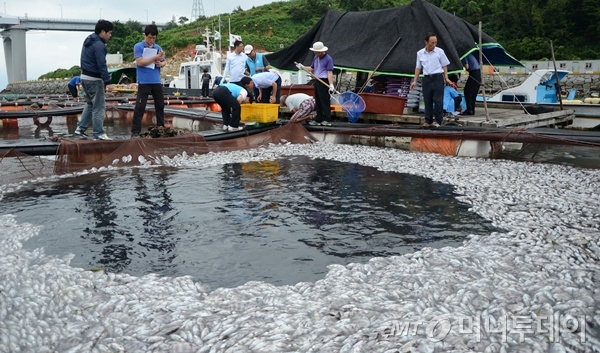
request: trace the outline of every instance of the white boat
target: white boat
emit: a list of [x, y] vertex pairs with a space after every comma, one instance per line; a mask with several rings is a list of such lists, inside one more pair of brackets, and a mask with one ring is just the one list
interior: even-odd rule
[[[502, 90], [487, 99], [487, 103], [497, 104], [501, 106], [511, 106], [516, 105], [527, 108], [533, 105], [537, 107], [548, 108], [555, 110], [560, 107], [559, 94], [557, 87], [557, 74], [558, 76], [558, 82], [571, 72], [567, 70], [559, 70], [541, 69], [534, 72], [520, 85]], [[573, 110], [578, 118], [594, 118], [589, 127], [600, 125], [600, 99], [591, 98], [577, 99], [575, 97], [577, 90], [573, 88], [569, 91], [567, 96], [562, 99], [562, 108]], [[478, 97], [478, 101], [483, 101], [482, 97]]]
[[207, 29], [205, 33], [205, 39], [206, 45], [196, 45], [194, 57], [189, 61], [180, 64], [178, 76], [173, 79], [169, 84], [169, 88], [173, 89], [192, 90], [199, 92], [202, 86], [202, 79], [203, 71], [206, 70], [211, 77], [209, 88], [212, 89], [213, 84], [215, 77], [223, 75], [225, 60], [220, 52], [214, 50], [214, 45], [211, 44], [210, 34]]

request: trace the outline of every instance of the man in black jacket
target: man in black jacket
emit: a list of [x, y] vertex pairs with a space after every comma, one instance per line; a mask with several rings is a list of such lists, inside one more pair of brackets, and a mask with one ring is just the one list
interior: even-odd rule
[[82, 70], [81, 79], [81, 83], [84, 89], [86, 101], [86, 105], [82, 113], [81, 119], [75, 131], [75, 135], [82, 136], [87, 136], [86, 131], [91, 121], [93, 125], [93, 137], [97, 140], [110, 140], [104, 130], [103, 125], [105, 114], [105, 91], [112, 92], [112, 87], [107, 67], [106, 58], [107, 53], [106, 44], [112, 36], [113, 24], [105, 20], [99, 20], [96, 25], [94, 33], [88, 36], [84, 41], [81, 53], [80, 64]]

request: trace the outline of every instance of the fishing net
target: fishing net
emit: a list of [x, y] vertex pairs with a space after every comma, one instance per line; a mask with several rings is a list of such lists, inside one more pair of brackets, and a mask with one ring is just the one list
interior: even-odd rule
[[37, 178], [81, 171], [98, 169], [104, 167], [130, 167], [143, 165], [168, 164], [170, 160], [183, 155], [205, 154], [213, 152], [223, 152], [259, 148], [274, 144], [287, 143], [306, 144], [316, 140], [301, 124], [287, 124], [287, 125], [258, 133], [226, 139], [212, 140], [210, 136], [205, 137], [201, 135], [192, 133], [173, 137], [128, 139], [124, 140], [98, 141], [61, 138], [57, 156], [32, 156], [11, 149], [0, 152], [0, 185], [7, 185]]
[[347, 114], [348, 120], [353, 123], [357, 122], [361, 113], [363, 112], [366, 107], [366, 105], [362, 97], [355, 93], [348, 91], [341, 93], [337, 99], [341, 107]]
[[34, 156], [11, 149], [8, 150], [0, 151], [0, 185], [5, 185], [27, 180], [32, 180], [38, 178], [50, 176], [54, 174], [54, 162], [53, 160], [43, 156]]

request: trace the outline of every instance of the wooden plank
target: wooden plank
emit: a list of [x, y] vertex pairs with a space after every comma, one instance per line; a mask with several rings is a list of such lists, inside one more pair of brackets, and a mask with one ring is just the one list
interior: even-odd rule
[[[459, 116], [457, 123], [466, 126], [486, 127], [490, 128], [503, 127], [509, 127], [530, 128], [547, 126], [565, 123], [574, 120], [574, 114], [573, 110], [554, 111], [547, 113], [535, 115], [529, 115], [524, 110], [520, 110], [507, 108], [490, 108], [488, 111], [489, 120], [487, 120], [483, 109], [479, 109], [476, 115], [468, 116]], [[404, 114], [400, 115], [387, 114], [361, 113], [360, 117], [366, 123], [378, 123], [376, 122], [395, 123], [422, 124], [425, 122], [423, 114], [419, 113]], [[347, 115], [345, 112], [335, 111], [331, 114], [336, 120], [347, 121]], [[286, 109], [280, 109], [280, 113], [284, 116], [291, 115]]]

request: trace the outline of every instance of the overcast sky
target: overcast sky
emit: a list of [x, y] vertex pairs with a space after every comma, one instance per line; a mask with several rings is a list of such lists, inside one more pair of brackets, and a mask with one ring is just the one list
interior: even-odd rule
[[[177, 20], [181, 15], [191, 19], [193, 0], [163, 1], [157, 1], [145, 2], [137, 0], [106, 0], [98, 2], [75, 0], [7, 0], [0, 2], [0, 13], [18, 17], [53, 18], [80, 19], [96, 20], [101, 18], [112, 21], [118, 20], [123, 23], [129, 20], [134, 20], [143, 23], [154, 21], [158, 23], [164, 23], [170, 21], [174, 15]], [[27, 79], [36, 79], [41, 75], [59, 68], [67, 69], [75, 65], [79, 65], [80, 52], [83, 41], [91, 32], [28, 31], [26, 36], [27, 46]], [[275, 0], [201, 0], [205, 16], [209, 17], [218, 14], [230, 13], [239, 6], [245, 10], [272, 2]], [[8, 83], [6, 65], [3, 45], [0, 45], [0, 91], [4, 89]]]

